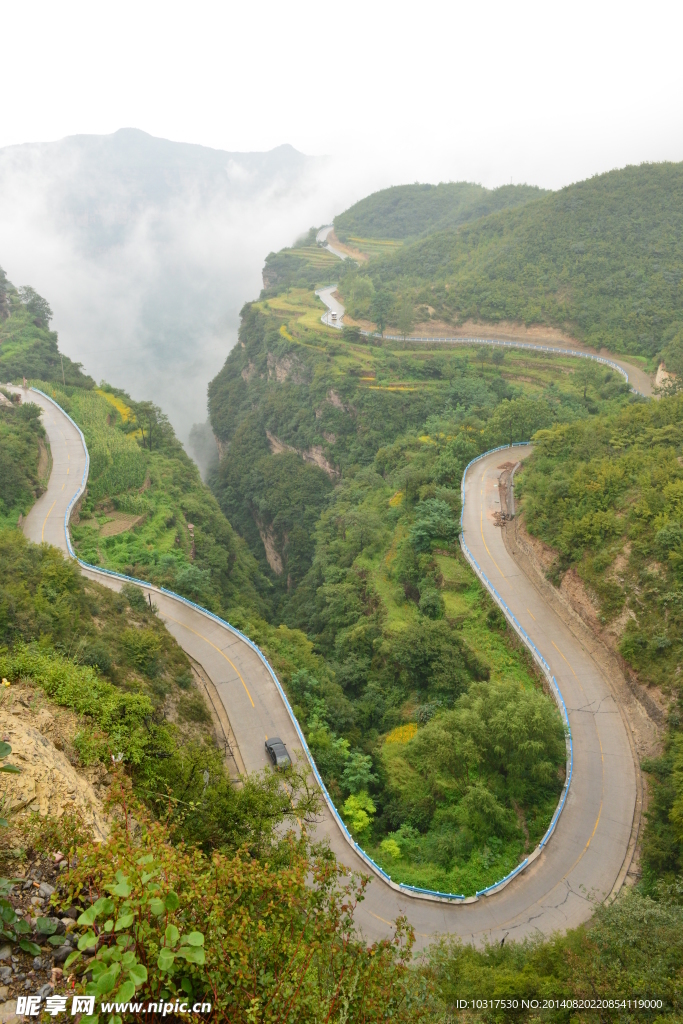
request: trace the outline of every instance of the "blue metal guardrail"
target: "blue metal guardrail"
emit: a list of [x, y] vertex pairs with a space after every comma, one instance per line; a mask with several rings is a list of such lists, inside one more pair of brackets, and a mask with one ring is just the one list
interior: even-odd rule
[[[321, 777], [297, 719], [280, 682], [265, 656], [256, 644], [225, 620], [187, 598], [148, 582], [87, 563], [79, 559], [73, 548], [68, 527], [70, 516], [75, 504], [83, 493], [87, 482], [90, 460], [85, 438], [80, 428], [52, 397], [37, 388], [31, 389], [55, 405], [77, 430], [83, 445], [86, 461], [81, 483], [67, 506], [64, 519], [65, 538], [68, 552], [83, 568], [163, 594], [192, 608], [237, 636], [255, 652], [271, 677], [284, 704], [329, 810], [347, 842], [366, 865], [394, 889], [405, 894], [438, 901], [463, 902], [467, 898], [462, 894], [445, 893], [395, 882], [360, 846], [352, 837], [337, 810]], [[571, 779], [573, 756], [570, 728], [564, 700], [545, 660], [476, 562], [464, 543], [462, 532], [466, 472], [473, 464], [492, 452], [487, 452], [470, 462], [464, 472], [461, 487], [462, 502], [461, 521], [461, 546], [466, 557], [502, 609], [508, 620], [541, 666], [548, 679], [561, 711], [568, 737], [567, 775], [561, 798], [550, 825], [537, 850], [501, 880], [478, 892], [471, 900], [491, 893], [503, 886], [518, 874], [540, 853], [552, 834], [564, 806]], [[510, 446], [502, 446], [491, 451], [504, 450]]]

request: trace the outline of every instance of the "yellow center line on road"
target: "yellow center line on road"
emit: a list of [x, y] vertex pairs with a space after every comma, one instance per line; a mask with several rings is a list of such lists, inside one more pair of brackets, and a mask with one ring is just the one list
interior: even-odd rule
[[[599, 731], [596, 724], [596, 733], [601, 752], [602, 774], [602, 779], [601, 800], [598, 813], [593, 830], [582, 852], [574, 863], [560, 881], [563, 881], [573, 870], [587, 851], [598, 827], [603, 807], [604, 795], [604, 754], [601, 742]], [[582, 693], [584, 693], [581, 683], [572, 666], [557, 645], [551, 640], [553, 646], [570, 669], [576, 680]]]
[[[376, 919], [390, 927], [394, 927], [396, 922], [391, 922], [376, 914], [368, 909], [368, 913]], [[431, 938], [432, 936], [425, 933], [415, 932], [415, 936], [416, 935], [420, 937]]]
[[389, 921], [371, 911], [368, 911], [374, 918], [389, 926], [393, 926], [394, 922]]
[[[588, 850], [598, 828], [602, 812], [604, 800], [604, 753], [599, 732], [596, 725], [596, 732], [601, 753], [602, 771], [602, 780], [601, 799], [597, 817], [592, 831], [582, 851], [551, 892], [552, 892], [571, 874]], [[553, 646], [571, 670], [581, 690], [585, 694], [579, 678], [573, 668], [555, 642], [551, 640]], [[483, 532], [483, 487], [482, 489], [481, 529], [482, 539], [487, 552], [500, 572], [500, 568], [496, 564], [486, 544]], [[515, 916], [496, 926], [501, 929], [517, 920]], [[489, 928], [473, 933], [480, 934], [489, 931]], [[550, 894], [544, 894], [543, 901], [547, 900]], [[536, 621], [531, 611], [527, 608], [529, 614]]]
[[536, 620], [536, 619], [532, 612], [531, 612], [529, 608], [527, 608], [527, 611], [528, 613], [535, 622]]
[[209, 645], [228, 661], [238, 676], [253, 707], [255, 707], [254, 702], [241, 674], [230, 658], [219, 648], [204, 636], [182, 622], [165, 613], [165, 617], [171, 621], [181, 626], [191, 632]]
[[[568, 876], [576, 867], [586, 853], [597, 830], [601, 816], [603, 804], [603, 800], [601, 799], [598, 815], [592, 832], [583, 850], [576, 860], [553, 888], [550, 893], [545, 894], [542, 898], [546, 902], [552, 893]], [[517, 918], [513, 917], [496, 926], [501, 929], [512, 923]], [[487, 928], [473, 934], [482, 934], [483, 930], [488, 932], [489, 928]], [[604, 771], [603, 773], [603, 796], [604, 794]]]
[[46, 516], [42, 527], [41, 536], [41, 542], [44, 541], [44, 532], [47, 521], [56, 503], [56, 498]]
[[566, 879], [578, 864], [584, 855], [588, 850], [592, 840], [597, 830], [600, 820], [603, 807], [604, 797], [604, 755], [602, 745], [600, 740], [599, 731], [596, 729], [601, 752], [602, 770], [602, 785], [601, 800], [597, 817], [591, 834], [584, 848], [579, 856], [570, 868], [562, 877], [559, 884]]
[[[554, 641], [550, 640], [553, 646], [568, 666], [577, 680], [578, 682], [578, 678], [573, 668]], [[581, 689], [583, 693], [583, 688], [581, 688]], [[581, 685], [580, 682], [579, 680], [579, 685]]]

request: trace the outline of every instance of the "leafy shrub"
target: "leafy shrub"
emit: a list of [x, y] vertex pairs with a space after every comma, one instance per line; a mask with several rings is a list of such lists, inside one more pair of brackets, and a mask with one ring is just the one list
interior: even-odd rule
[[369, 833], [373, 817], [376, 812], [376, 807], [372, 799], [366, 791], [361, 791], [357, 793], [352, 793], [346, 800], [343, 807], [343, 813], [349, 828], [353, 835], [360, 840]]
[[[170, 833], [120, 790], [120, 820], [115, 818], [110, 838], [103, 844], [88, 843], [79, 850], [79, 865], [66, 872], [65, 906], [86, 898], [94, 902], [78, 918], [78, 949], [65, 964], [76, 975], [78, 989], [104, 999], [129, 1000], [135, 991], [139, 1000], [174, 1003], [176, 998], [212, 1004], [214, 1021], [248, 1023], [257, 1011], [260, 1019], [348, 1019], [368, 1022], [418, 1020], [429, 1012], [429, 1000], [409, 967], [414, 935], [403, 920], [397, 923], [395, 938], [367, 946], [354, 934], [353, 913], [367, 883], [347, 880], [333, 858], [310, 850], [305, 837], [288, 836], [277, 864], [252, 860], [243, 850], [229, 856], [215, 851], [209, 858], [196, 849], [172, 846]], [[98, 945], [95, 960], [83, 961], [83, 951]], [[129, 828], [132, 813], [137, 827]]]
[[417, 553], [429, 550], [432, 540], [440, 538], [448, 542], [457, 535], [458, 527], [450, 507], [445, 501], [436, 499], [428, 499], [417, 506], [415, 523], [410, 530], [410, 540]]
[[444, 604], [443, 599], [438, 591], [434, 588], [425, 588], [421, 594], [418, 606], [420, 611], [429, 618], [434, 619], [439, 619], [443, 617], [444, 611]]
[[139, 612], [146, 612], [147, 604], [144, 594], [141, 589], [133, 584], [124, 583], [120, 591], [132, 609]]
[[93, 639], [86, 644], [80, 656], [81, 663], [88, 666], [95, 667], [105, 674], [109, 673], [112, 666], [112, 660], [108, 649], [103, 642], [97, 639]]
[[190, 689], [193, 683], [193, 677], [191, 671], [186, 671], [179, 674], [176, 678], [176, 683], [182, 690], [186, 690]]
[[193, 564], [183, 566], [176, 572], [175, 583], [176, 588], [179, 593], [190, 598], [196, 602], [200, 602], [211, 592], [212, 586], [210, 570], [201, 568]]
[[342, 783], [351, 794], [357, 794], [363, 791], [367, 791], [370, 785], [376, 783], [377, 779], [372, 772], [372, 758], [357, 751], [349, 757], [342, 774]]
[[205, 723], [211, 723], [211, 715], [202, 696], [198, 693], [194, 693], [190, 695], [182, 695], [178, 703], [178, 715], [181, 720], [186, 721]]
[[159, 657], [161, 650], [161, 640], [157, 633], [151, 629], [143, 629], [129, 628], [123, 632], [121, 638], [122, 644], [132, 664], [148, 676], [153, 676], [157, 673]]
[[122, 692], [109, 682], [103, 679], [91, 667], [79, 666], [54, 652], [47, 653], [34, 645], [17, 644], [11, 652], [0, 650], [0, 674], [10, 679], [29, 678], [41, 687], [50, 698], [60, 705], [69, 707], [81, 714], [88, 716], [110, 735], [114, 753], [123, 752], [126, 760], [139, 764], [148, 742], [145, 720], [150, 718], [153, 710], [149, 698], [141, 694]]

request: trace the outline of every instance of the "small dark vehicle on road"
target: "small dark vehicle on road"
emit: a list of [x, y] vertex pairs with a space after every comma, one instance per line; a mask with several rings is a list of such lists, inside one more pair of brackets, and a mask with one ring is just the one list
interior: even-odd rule
[[291, 760], [287, 752], [285, 745], [279, 737], [273, 737], [265, 741], [265, 748], [273, 764], [277, 768], [285, 768], [291, 765]]

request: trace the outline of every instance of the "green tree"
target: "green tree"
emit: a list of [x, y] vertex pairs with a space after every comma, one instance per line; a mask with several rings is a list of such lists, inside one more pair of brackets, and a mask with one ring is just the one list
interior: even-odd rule
[[346, 820], [353, 835], [360, 838], [368, 833], [372, 824], [373, 817], [376, 812], [376, 807], [372, 799], [366, 791], [362, 791], [356, 794], [351, 794], [345, 802], [343, 810]]
[[401, 302], [399, 310], [398, 323], [399, 331], [405, 340], [407, 336], [411, 333], [413, 327], [414, 315], [414, 309], [412, 301], [409, 296], [405, 296]]
[[357, 751], [350, 756], [342, 776], [342, 782], [351, 794], [357, 794], [368, 789], [370, 785], [377, 782], [377, 778], [372, 774], [372, 760], [370, 756]]
[[19, 294], [22, 302], [34, 320], [37, 326], [47, 328], [53, 315], [51, 308], [48, 302], [41, 296], [31, 286], [24, 286], [19, 289]]
[[573, 376], [573, 382], [575, 387], [582, 392], [583, 401], [586, 401], [588, 388], [595, 383], [596, 371], [595, 366], [591, 360], [587, 359], [582, 359], [574, 371]]
[[393, 299], [391, 294], [387, 291], [383, 289], [376, 291], [372, 299], [370, 309], [371, 315], [375, 323], [380, 334], [383, 335], [385, 329], [393, 306]]
[[[175, 845], [168, 827], [156, 822], [118, 781], [111, 789], [117, 811], [106, 843], [88, 843], [79, 848], [77, 864], [61, 877], [67, 907], [87, 892], [89, 904], [76, 923], [77, 947], [65, 964], [79, 991], [114, 1000], [160, 1001], [172, 1012], [176, 999], [210, 1003], [215, 1024], [247, 1024], [251, 1021], [344, 1020], [378, 1024], [386, 1020], [412, 1022], [428, 1019], [430, 996], [410, 967], [413, 932], [399, 919], [394, 938], [367, 946], [356, 933], [352, 916], [368, 882], [346, 879], [335, 858], [310, 848], [305, 835], [284, 837], [279, 858], [254, 859], [243, 849], [233, 853], [215, 850], [209, 856], [195, 848]], [[95, 957], [86, 958], [87, 949], [98, 946]]]

